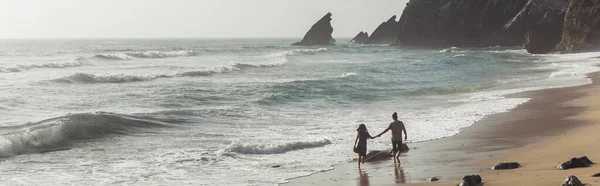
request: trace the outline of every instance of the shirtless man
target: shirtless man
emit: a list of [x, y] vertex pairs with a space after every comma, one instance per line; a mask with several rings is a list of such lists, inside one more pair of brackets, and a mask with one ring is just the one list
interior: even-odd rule
[[402, 144], [403, 144], [402, 136], [402, 132], [404, 132], [404, 140], [407, 140], [407, 135], [404, 123], [398, 120], [398, 117], [396, 112], [395, 111], [392, 115], [393, 121], [389, 126], [387, 126], [389, 127], [375, 137], [379, 137], [384, 134], [390, 130], [392, 131], [392, 139], [391, 137], [394, 162], [395, 163], [397, 162], [400, 163], [399, 157], [401, 153]]

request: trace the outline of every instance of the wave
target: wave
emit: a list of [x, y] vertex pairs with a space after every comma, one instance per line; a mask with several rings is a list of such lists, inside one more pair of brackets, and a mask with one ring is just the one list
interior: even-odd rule
[[330, 140], [325, 139], [317, 141], [304, 141], [294, 142], [279, 144], [270, 145], [262, 144], [235, 144], [230, 147], [229, 151], [242, 154], [278, 154], [285, 153], [291, 151], [299, 150], [303, 149], [321, 147], [331, 144]]
[[53, 82], [64, 83], [116, 83], [137, 82], [146, 81], [155, 79], [160, 78], [168, 78], [172, 76], [164, 75], [145, 76], [125, 75], [115, 75], [99, 76], [91, 74], [85, 73], [77, 73], [72, 75], [58, 79], [52, 80]]
[[339, 78], [344, 78], [352, 76], [356, 76], [358, 74], [351, 72], [350, 73], [346, 73], [339, 76]]
[[190, 50], [183, 50], [179, 51], [171, 51], [167, 52], [155, 51], [132, 52], [123, 53], [128, 56], [140, 58], [160, 58], [179, 57], [194, 56], [198, 55], [198, 53], [194, 51]]
[[98, 54], [93, 57], [106, 60], [131, 60], [134, 58], [163, 58], [178, 57], [197, 56], [199, 53], [192, 50], [181, 50], [179, 51], [146, 51], [128, 52], [109, 54]]
[[21, 72], [22, 70], [18, 68], [12, 67], [0, 67], [0, 73], [8, 73]]
[[82, 57], [81, 57], [69, 62], [65, 62], [61, 63], [62, 62], [57, 62], [38, 64], [36, 64], [16, 65], [16, 67], [0, 67], [0, 72], [9, 73], [16, 72], [20, 72], [32, 69], [41, 68], [63, 68], [80, 67], [85, 65], [86, 63], [85, 64], [86, 59]]
[[37, 153], [67, 149], [71, 147], [74, 143], [84, 140], [108, 138], [113, 135], [125, 135], [145, 132], [152, 128], [169, 127], [167, 123], [142, 117], [120, 114], [104, 112], [97, 112], [95, 113], [88, 113], [72, 114], [14, 127], [0, 127], [0, 157], [5, 157], [30, 153]]
[[132, 58], [126, 55], [121, 53], [116, 53], [118, 54], [98, 54], [93, 57], [96, 58], [107, 60], [132, 60]]

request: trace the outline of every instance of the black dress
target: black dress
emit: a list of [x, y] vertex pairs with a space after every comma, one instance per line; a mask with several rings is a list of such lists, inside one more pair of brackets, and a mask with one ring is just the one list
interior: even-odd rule
[[358, 132], [359, 138], [359, 140], [357, 146], [358, 154], [361, 156], [366, 156], [367, 146], [367, 139], [372, 138], [370, 134], [366, 131], [360, 131], [362, 132]]

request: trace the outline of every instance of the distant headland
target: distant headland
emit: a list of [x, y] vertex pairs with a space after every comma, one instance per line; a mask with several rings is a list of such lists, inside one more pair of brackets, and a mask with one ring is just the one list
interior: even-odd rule
[[[437, 48], [448, 47], [479, 47], [502, 46], [522, 46], [529, 52], [534, 54], [586, 52], [600, 50], [600, 24], [595, 24], [600, 22], [600, 1], [594, 0], [482, 0], [474, 1], [452, 0], [409, 0], [398, 22], [395, 15], [379, 25], [370, 35], [366, 32], [360, 31], [350, 42], [364, 44], [383, 44]], [[292, 45], [330, 45], [335, 43], [335, 39], [332, 38], [331, 13], [327, 13], [324, 17], [315, 23], [300, 42], [295, 43]]]

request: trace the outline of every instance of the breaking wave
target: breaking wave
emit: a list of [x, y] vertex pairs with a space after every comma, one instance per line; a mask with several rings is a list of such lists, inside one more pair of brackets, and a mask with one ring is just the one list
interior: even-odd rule
[[134, 58], [162, 58], [179, 57], [196, 56], [200, 53], [198, 53], [192, 50], [183, 50], [179, 51], [144, 51], [132, 52], [128, 52], [109, 54], [98, 54], [93, 57], [98, 58], [106, 60], [131, 60]]
[[132, 58], [126, 55], [121, 53], [116, 53], [118, 54], [98, 54], [93, 57], [106, 60], [132, 60]]
[[57, 62], [38, 64], [30, 64], [16, 65], [16, 67], [0, 67], [0, 72], [8, 73], [15, 72], [21, 72], [27, 70], [41, 68], [67, 68], [84, 66], [86, 64], [85, 62], [86, 58], [81, 57], [69, 62], [62, 62], [64, 63]]
[[184, 50], [180, 51], [171, 51], [167, 52], [155, 51], [132, 52], [125, 53], [125, 55], [126, 55], [139, 58], [160, 58], [177, 57], [194, 56], [198, 55], [198, 53], [194, 51], [190, 50]]
[[144, 76], [126, 75], [113, 75], [101, 76], [85, 73], [77, 73], [72, 75], [65, 77], [53, 80], [53, 82], [64, 83], [116, 83], [137, 82], [146, 81], [155, 79], [160, 78], [167, 78], [171, 76], [165, 75]]
[[169, 127], [169, 124], [156, 120], [136, 116], [103, 112], [97, 112], [95, 113], [90, 113], [72, 114], [14, 127], [0, 127], [0, 157], [7, 157], [21, 154], [34, 153], [62, 150], [70, 148], [74, 143], [82, 140], [99, 139], [109, 137], [113, 135], [125, 135], [145, 132], [152, 128], [165, 127]]
[[243, 154], [279, 154], [291, 151], [299, 150], [303, 149], [312, 148], [322, 147], [331, 144], [330, 140], [325, 139], [317, 141], [306, 141], [294, 142], [279, 144], [265, 145], [267, 144], [234, 144], [229, 150], [232, 152]]

